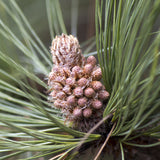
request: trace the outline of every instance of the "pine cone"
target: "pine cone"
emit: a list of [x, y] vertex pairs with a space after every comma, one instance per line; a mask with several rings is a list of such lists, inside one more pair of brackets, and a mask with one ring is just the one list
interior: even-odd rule
[[61, 110], [67, 118], [66, 120], [73, 122], [75, 128], [81, 131], [86, 132], [90, 130], [96, 123], [101, 120], [103, 115], [104, 105], [108, 98], [109, 94], [105, 89], [104, 85], [99, 81], [102, 77], [102, 73], [100, 67], [96, 65], [97, 62], [95, 56], [89, 56], [86, 60], [81, 53], [80, 47], [78, 41], [75, 37], [62, 34], [63, 35], [57, 37], [53, 40], [51, 50], [53, 57], [53, 61], [55, 65], [49, 75], [48, 85], [50, 86], [50, 101], [54, 103], [54, 107], [61, 109]]
[[78, 41], [77, 38], [76, 38], [71, 35], [68, 36], [64, 34], [61, 35], [63, 36], [56, 36], [54, 40], [53, 38], [51, 49], [51, 51], [53, 59], [53, 63], [57, 65], [61, 65], [71, 67], [75, 66], [76, 63], [79, 66], [83, 65], [82, 64], [83, 59], [83, 55], [81, 53], [80, 46]]

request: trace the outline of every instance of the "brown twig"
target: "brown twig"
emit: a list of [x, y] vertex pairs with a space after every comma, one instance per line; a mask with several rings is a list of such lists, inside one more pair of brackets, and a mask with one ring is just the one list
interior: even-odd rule
[[99, 151], [94, 159], [95, 160], [97, 160], [100, 155], [102, 151], [106, 145], [115, 127], [116, 123], [114, 123], [114, 124], [106, 139]]
[[64, 151], [63, 153], [62, 153], [51, 158], [48, 160], [53, 160], [59, 157], [65, 153]]

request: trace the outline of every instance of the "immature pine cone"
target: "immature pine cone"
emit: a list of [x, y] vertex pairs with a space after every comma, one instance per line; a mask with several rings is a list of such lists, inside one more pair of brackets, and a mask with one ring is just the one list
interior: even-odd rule
[[[104, 85], [100, 81], [102, 77], [102, 73], [100, 67], [96, 65], [97, 62], [95, 56], [89, 56], [86, 60], [81, 53], [79, 43], [77, 39], [71, 35], [69, 36], [63, 34], [60, 36], [56, 36], [52, 43], [51, 50], [54, 65], [49, 75], [48, 85], [50, 86], [50, 101], [54, 103], [54, 107], [61, 109], [61, 110], [67, 118], [66, 120], [73, 122], [75, 128], [81, 131], [86, 132], [102, 119], [104, 107], [104, 105], [108, 98], [109, 94], [105, 89]], [[99, 132], [101, 132], [99, 128]]]
[[51, 49], [51, 50], [52, 55], [53, 63], [57, 65], [61, 65], [71, 67], [75, 66], [75, 64], [78, 64], [76, 65], [81, 66], [83, 60], [83, 56], [82, 56], [79, 43], [77, 39], [78, 38], [73, 37], [72, 35], [68, 36], [64, 34], [61, 35], [63, 36], [56, 36], [54, 40], [53, 38]]

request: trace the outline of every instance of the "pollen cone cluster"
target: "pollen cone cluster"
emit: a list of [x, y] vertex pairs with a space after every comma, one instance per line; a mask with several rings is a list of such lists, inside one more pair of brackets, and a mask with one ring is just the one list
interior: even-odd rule
[[[66, 121], [73, 122], [73, 127], [81, 131], [86, 132], [90, 130], [93, 126], [101, 120], [103, 115], [104, 105], [109, 97], [109, 93], [105, 89], [104, 85], [100, 81], [102, 77], [102, 73], [100, 67], [96, 65], [97, 62], [95, 56], [89, 56], [86, 60], [83, 56], [81, 52], [79, 43], [77, 39], [71, 35], [62, 34], [61, 36], [56, 36], [52, 42], [51, 51], [54, 65], [51, 72], [50, 71], [49, 77], [48, 84], [50, 88], [50, 92], [49, 99], [53, 106], [60, 109], [64, 114]], [[98, 132], [103, 132], [104, 125], [100, 127]]]

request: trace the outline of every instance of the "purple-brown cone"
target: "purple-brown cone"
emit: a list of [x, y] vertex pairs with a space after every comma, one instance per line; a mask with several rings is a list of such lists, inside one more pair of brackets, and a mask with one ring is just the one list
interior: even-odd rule
[[96, 65], [97, 59], [93, 56], [89, 56], [86, 60], [81, 53], [80, 47], [79, 43], [77, 39], [71, 35], [62, 34], [61, 36], [57, 36], [53, 39], [51, 49], [53, 60], [54, 65], [49, 75], [48, 85], [49, 85], [51, 91], [50, 96], [50, 100], [53, 104], [53, 107], [60, 109], [64, 114], [67, 118], [67, 121], [72, 121], [74, 125], [73, 127], [81, 131], [86, 132], [89, 130], [97, 123], [102, 119], [104, 107], [104, 104], [109, 97], [109, 93], [105, 89], [100, 80], [102, 76], [101, 68]]

